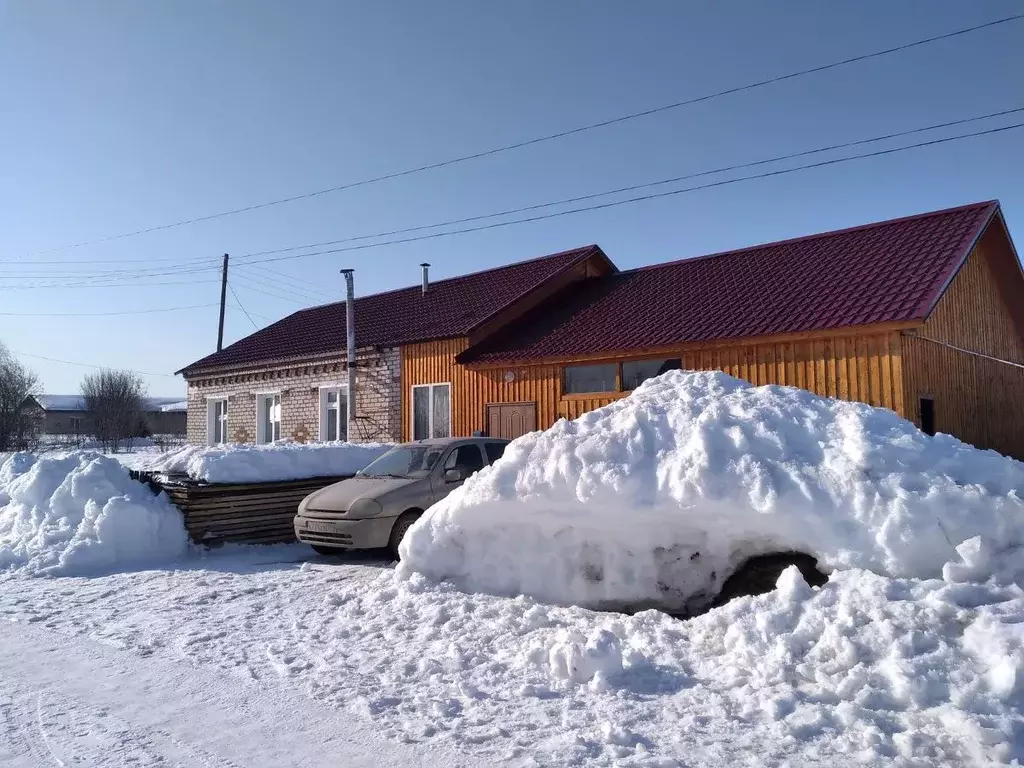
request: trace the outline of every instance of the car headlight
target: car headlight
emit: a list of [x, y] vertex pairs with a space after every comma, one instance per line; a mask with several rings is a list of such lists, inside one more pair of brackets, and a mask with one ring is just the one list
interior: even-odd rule
[[348, 517], [356, 519], [374, 517], [378, 515], [382, 512], [382, 507], [380, 503], [374, 499], [366, 498], [361, 498], [352, 503], [347, 512]]

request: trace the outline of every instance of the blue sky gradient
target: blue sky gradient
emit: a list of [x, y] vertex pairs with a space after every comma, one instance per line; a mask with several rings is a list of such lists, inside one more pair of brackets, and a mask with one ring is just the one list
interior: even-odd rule
[[[246, 253], [436, 222], [714, 168], [1024, 105], [1024, 22], [1014, 22], [935, 44], [435, 171], [197, 224], [76, 248], [63, 246], [376, 176], [633, 112], [1020, 13], [1016, 0], [828, 3], [539, 2], [207, 2], [0, 3], [0, 148], [0, 313], [0, 334], [0, 340], [19, 353], [167, 374], [212, 351], [216, 337], [216, 308], [106, 317], [37, 317], [23, 314], [131, 311], [217, 303], [219, 255]], [[451, 237], [267, 264], [300, 281], [239, 270], [233, 288], [258, 325], [344, 292], [339, 268], [354, 267], [359, 294], [417, 283], [419, 261], [430, 261], [436, 279], [597, 241], [623, 269], [991, 198], [1000, 198], [1013, 235], [1024, 233], [1024, 129], [991, 136], [561, 218]], [[96, 271], [154, 269], [181, 261], [209, 269], [146, 278], [176, 285], [82, 287]], [[86, 369], [27, 357], [49, 392], [75, 392]], [[227, 342], [253, 331], [247, 316], [232, 306], [227, 315]], [[180, 378], [146, 376], [152, 396], [184, 393]], [[1023, 120], [1019, 115], [933, 136]]]

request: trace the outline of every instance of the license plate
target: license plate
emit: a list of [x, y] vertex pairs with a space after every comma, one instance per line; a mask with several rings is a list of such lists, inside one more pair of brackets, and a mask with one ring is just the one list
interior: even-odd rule
[[335, 533], [337, 530], [337, 526], [334, 522], [311, 521], [307, 521], [305, 525], [305, 529], [317, 533]]

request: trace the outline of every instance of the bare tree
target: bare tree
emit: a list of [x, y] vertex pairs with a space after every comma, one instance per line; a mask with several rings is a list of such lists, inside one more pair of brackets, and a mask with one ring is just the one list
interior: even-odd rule
[[0, 345], [0, 451], [34, 449], [36, 445], [41, 425], [41, 413], [31, 407], [28, 398], [37, 391], [38, 379], [35, 373], [20, 363], [1, 342]]
[[84, 399], [85, 410], [91, 415], [95, 435], [105, 452], [116, 452], [125, 444], [130, 445], [132, 438], [140, 435], [141, 425], [145, 424], [144, 402], [145, 386], [141, 377], [130, 371], [105, 369], [85, 376], [81, 389]]

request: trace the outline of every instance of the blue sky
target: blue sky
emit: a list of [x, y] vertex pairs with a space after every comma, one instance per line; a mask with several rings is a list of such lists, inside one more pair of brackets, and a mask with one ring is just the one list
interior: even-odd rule
[[[167, 374], [214, 350], [216, 308], [104, 317], [38, 317], [25, 314], [135, 311], [216, 303], [218, 255], [247, 253], [436, 222], [664, 178], [1024, 105], [1024, 22], [1019, 21], [889, 56], [439, 170], [211, 221], [77, 248], [65, 246], [363, 179], [542, 135], [1020, 13], [1020, 2], [644, 2], [385, 2], [61, 2], [0, 4], [0, 148], [0, 313], [0, 335], [18, 353]], [[597, 241], [621, 268], [668, 260], [991, 198], [1000, 198], [1013, 235], [1024, 238], [1024, 130], [608, 209], [464, 235], [266, 264], [292, 278], [238, 269], [234, 288], [259, 325], [343, 292], [339, 268], [355, 267], [357, 292], [368, 293], [418, 282], [418, 262], [429, 260], [438, 279]], [[75, 392], [86, 369], [25, 357], [50, 392]], [[183, 394], [181, 379], [146, 376], [151, 395]], [[227, 342], [253, 331], [244, 313], [228, 309]], [[98, 270], [125, 270], [113, 288], [83, 288]], [[127, 282], [140, 269], [177, 273]], [[183, 273], [177, 262], [212, 269]], [[1015, 115], [977, 128], [1021, 121]]]

